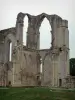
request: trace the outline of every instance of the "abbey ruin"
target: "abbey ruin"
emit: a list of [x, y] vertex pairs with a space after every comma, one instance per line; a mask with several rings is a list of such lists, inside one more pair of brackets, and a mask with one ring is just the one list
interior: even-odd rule
[[[21, 13], [21, 12], [17, 15], [16, 26], [8, 29], [2, 30], [0, 32], [0, 86], [9, 86], [7, 85], [16, 86], [41, 86], [58, 87], [60, 86], [65, 87], [66, 85], [66, 78], [69, 74], [69, 38], [68, 21], [63, 19], [57, 15], [49, 15], [45, 13], [39, 14], [41, 15], [34, 16], [27, 13]], [[48, 21], [51, 26], [51, 38], [52, 36], [51, 48], [47, 49], [39, 49], [40, 43], [40, 34], [39, 29], [44, 18], [47, 18]], [[28, 28], [26, 38], [27, 38], [26, 42], [26, 46], [23, 45], [23, 35], [24, 19], [26, 15], [28, 18]], [[12, 44], [12, 56], [11, 61], [9, 60], [10, 44], [11, 42]], [[40, 67], [42, 63], [42, 72], [40, 71]]]

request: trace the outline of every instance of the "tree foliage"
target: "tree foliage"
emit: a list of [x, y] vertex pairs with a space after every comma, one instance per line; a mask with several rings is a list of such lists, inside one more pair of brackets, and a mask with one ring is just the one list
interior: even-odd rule
[[71, 58], [70, 61], [70, 75], [75, 76], [75, 58]]

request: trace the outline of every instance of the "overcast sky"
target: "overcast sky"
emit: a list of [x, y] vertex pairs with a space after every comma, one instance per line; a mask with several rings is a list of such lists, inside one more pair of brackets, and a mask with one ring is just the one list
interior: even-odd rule
[[[19, 12], [28, 13], [36, 15], [41, 13], [44, 12], [50, 14], [56, 14], [63, 18], [64, 19], [68, 20], [69, 26], [69, 31], [70, 47], [70, 58], [73, 57], [75, 57], [75, 45], [74, 47], [75, 41], [75, 27], [74, 29], [75, 23], [75, 10], [74, 12], [75, 6], [75, 0], [0, 0], [0, 30], [12, 27], [14, 27], [16, 23], [16, 19], [17, 15]], [[45, 19], [40, 29], [41, 36], [44, 36], [41, 39], [41, 48], [46, 48], [50, 46], [51, 39], [50, 34], [50, 29], [49, 29], [50, 27], [48, 21]], [[26, 23], [28, 22], [25, 19]]]

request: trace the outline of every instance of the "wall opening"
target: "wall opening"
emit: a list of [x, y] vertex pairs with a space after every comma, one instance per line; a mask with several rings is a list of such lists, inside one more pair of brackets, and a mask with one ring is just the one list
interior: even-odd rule
[[29, 17], [25, 16], [24, 20], [23, 33], [23, 45], [26, 46], [26, 45], [27, 37], [26, 39], [27, 35], [28, 25], [28, 18]]
[[13, 60], [12, 59], [12, 42], [9, 42], [9, 61]]
[[37, 76], [37, 85], [40, 86], [41, 86], [41, 83], [40, 76]]
[[51, 46], [51, 41], [52, 43], [51, 38], [51, 27], [48, 20], [45, 18], [44, 19], [42, 23], [41, 24], [39, 32], [40, 30], [40, 49], [49, 49]]
[[62, 85], [62, 79], [59, 79], [59, 87], [63, 86]]
[[40, 58], [40, 77], [39, 75], [40, 84], [38, 85], [41, 85], [42, 77], [43, 67], [42, 58]]
[[42, 58], [40, 58], [41, 63], [40, 64], [40, 73], [42, 73], [42, 66], [43, 68], [42, 62]]

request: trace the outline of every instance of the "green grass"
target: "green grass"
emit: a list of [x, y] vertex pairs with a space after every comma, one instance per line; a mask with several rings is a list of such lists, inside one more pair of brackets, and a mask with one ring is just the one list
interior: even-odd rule
[[0, 100], [75, 100], [75, 90], [60, 89], [56, 89], [44, 88], [37, 87], [33, 88], [0, 88]]

